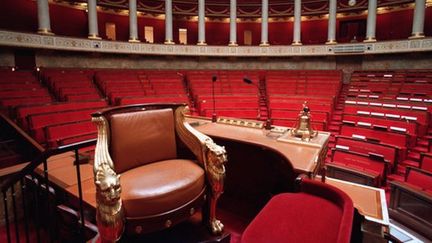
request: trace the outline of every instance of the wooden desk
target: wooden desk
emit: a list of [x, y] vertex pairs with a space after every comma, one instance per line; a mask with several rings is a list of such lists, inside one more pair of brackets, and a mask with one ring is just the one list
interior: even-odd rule
[[312, 139], [311, 142], [304, 142], [297, 138], [287, 135], [289, 128], [285, 127], [276, 126], [271, 130], [267, 130], [260, 128], [218, 123], [212, 123], [209, 119], [192, 118], [188, 118], [189, 123], [197, 130], [211, 137], [215, 137], [245, 143], [253, 144], [280, 153], [290, 163], [297, 174], [304, 173], [311, 177], [317, 173], [327, 153], [327, 145], [330, 134], [326, 132], [319, 132], [318, 136]]
[[[366, 219], [362, 222], [363, 242], [367, 242], [373, 238], [375, 242], [384, 241], [384, 234], [389, 230], [389, 217], [385, 194], [384, 190], [379, 188], [371, 187], [354, 183], [326, 177], [326, 183], [336, 187], [348, 194], [353, 201], [355, 207], [358, 211]], [[320, 177], [315, 178], [320, 180]]]

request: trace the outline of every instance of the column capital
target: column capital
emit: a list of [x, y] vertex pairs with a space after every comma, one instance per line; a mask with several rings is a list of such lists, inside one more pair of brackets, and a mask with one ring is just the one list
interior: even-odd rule
[[88, 35], [88, 39], [92, 39], [97, 40], [103, 39], [102, 38], [95, 34], [90, 34], [92, 35]]
[[410, 39], [418, 39], [425, 38], [425, 37], [424, 33], [415, 32], [417, 33], [413, 33], [409, 38]]
[[41, 28], [43, 29], [38, 29], [37, 33], [39, 34], [46, 35], [54, 35], [54, 34], [50, 29], [46, 28]]
[[329, 40], [324, 44], [329, 45], [337, 44], [337, 41], [335, 40]]
[[238, 44], [236, 42], [232, 41], [230, 41], [228, 45], [228, 46], [233, 47], [238, 46]]
[[137, 38], [131, 38], [127, 41], [133, 43], [137, 43], [142, 42]]
[[374, 37], [367, 37], [366, 40], [365, 38], [363, 42], [367, 42], [365, 43], [372, 42], [376, 42], [376, 38]]

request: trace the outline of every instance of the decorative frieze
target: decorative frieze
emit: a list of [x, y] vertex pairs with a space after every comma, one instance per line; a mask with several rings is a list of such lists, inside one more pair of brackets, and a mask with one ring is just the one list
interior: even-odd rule
[[415, 52], [432, 51], [432, 38], [413, 39], [367, 43], [353, 43], [329, 45], [306, 45], [298, 46], [288, 45], [284, 46], [280, 45], [264, 46], [218, 46], [186, 45], [172, 45], [141, 43], [100, 40], [95, 40], [80, 38], [41, 35], [37, 34], [6, 31], [0, 31], [0, 46], [25, 47], [32, 48], [90, 52], [113, 53], [148, 55], [196, 56], [236, 56], [240, 57], [257, 56], [279, 57], [290, 56], [319, 56], [357, 54], [375, 54], [396, 53]]

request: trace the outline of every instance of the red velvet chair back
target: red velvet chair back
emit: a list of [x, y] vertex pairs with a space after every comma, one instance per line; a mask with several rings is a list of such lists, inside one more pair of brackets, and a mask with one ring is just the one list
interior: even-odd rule
[[283, 242], [313, 242], [346, 243], [350, 242], [354, 213], [354, 208], [352, 200], [347, 194], [332, 186], [321, 182], [305, 179], [301, 182], [301, 191], [298, 193], [284, 193], [277, 195], [271, 199], [244, 231], [241, 242], [246, 243]]

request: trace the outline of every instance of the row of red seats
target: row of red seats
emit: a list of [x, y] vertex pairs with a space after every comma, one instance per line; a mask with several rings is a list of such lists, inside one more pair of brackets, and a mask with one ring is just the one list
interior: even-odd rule
[[[246, 119], [260, 119], [261, 116], [259, 98], [260, 99], [258, 87], [260, 79], [258, 72], [242, 71], [188, 71], [186, 78], [189, 84], [190, 91], [195, 102], [195, 107], [198, 114], [202, 116], [211, 117], [214, 113], [218, 116], [236, 117]], [[242, 80], [246, 77], [251, 80], [254, 84], [247, 84]]]
[[37, 104], [51, 102], [53, 99], [46, 88], [41, 85], [41, 84], [33, 72], [29, 71], [20, 71], [2, 70], [0, 73], [0, 105], [4, 111], [7, 115], [11, 115], [13, 107], [20, 104]]
[[358, 183], [373, 186], [381, 186], [385, 182], [389, 168], [389, 161], [379, 154], [375, 154], [370, 152], [366, 153], [355, 152], [345, 148], [340, 147], [332, 149], [331, 163], [327, 163], [327, 174], [331, 177], [337, 177], [341, 179], [346, 179]]
[[120, 104], [122, 99], [129, 99], [129, 102], [134, 99], [138, 99], [148, 96], [161, 96], [170, 97], [169, 100], [176, 100], [179, 102], [185, 102], [184, 98], [187, 94], [184, 88], [182, 77], [175, 71], [131, 71], [117, 73], [113, 72], [96, 72], [96, 82], [104, 94], [109, 99], [111, 104]]
[[96, 88], [93, 83], [92, 75], [88, 73], [76, 70], [75, 72], [71, 70], [67, 72], [55, 71], [47, 71], [43, 70], [42, 75], [45, 83], [56, 96], [60, 101], [69, 101], [92, 100], [96, 100], [101, 98], [100, 94]]
[[[50, 103], [39, 105], [21, 105], [16, 107], [15, 112], [15, 121], [38, 142], [49, 147], [62, 145], [78, 141], [82, 141], [84, 134], [86, 138], [95, 138], [96, 134], [96, 128], [93, 124], [91, 127], [88, 123], [90, 122], [91, 118], [90, 114], [95, 111], [103, 108], [107, 105], [105, 100], [99, 100], [95, 101], [69, 102]], [[82, 126], [86, 129], [81, 130]]]
[[[428, 158], [427, 153], [431, 147], [427, 143], [425, 147], [419, 147], [418, 143], [422, 137], [430, 133], [430, 107], [428, 92], [429, 79], [432, 75], [432, 70], [425, 70], [419, 75], [412, 75], [407, 70], [393, 72], [383, 71], [365, 71], [353, 73], [347, 95], [348, 99], [344, 103], [344, 108], [341, 118], [342, 124], [339, 131], [341, 135], [335, 136], [335, 147], [340, 150], [346, 150], [366, 154], [372, 153], [374, 157], [381, 157], [389, 162], [388, 179], [403, 181], [402, 175], [407, 165], [419, 167], [419, 163], [411, 160], [416, 152], [421, 151], [421, 159]], [[350, 165], [351, 157], [347, 156], [344, 161], [345, 165], [348, 169], [342, 168], [332, 168], [334, 175], [351, 180], [361, 180], [365, 183], [373, 183], [373, 180], [365, 179], [369, 175], [379, 172], [370, 173], [368, 166], [358, 168], [358, 165]], [[426, 164], [424, 168], [428, 168], [426, 159]]]

